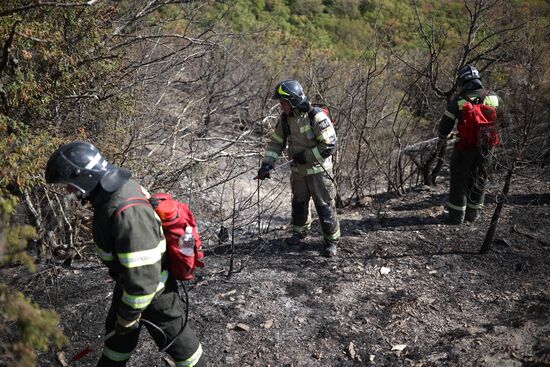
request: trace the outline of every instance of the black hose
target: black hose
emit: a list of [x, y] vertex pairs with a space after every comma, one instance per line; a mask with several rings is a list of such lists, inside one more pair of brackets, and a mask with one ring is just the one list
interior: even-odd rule
[[[177, 289], [180, 299], [185, 305], [185, 317], [182, 321], [183, 323], [182, 327], [180, 331], [174, 338], [171, 342], [161, 349], [160, 352], [163, 352], [167, 350], [179, 337], [184, 331], [186, 327], [188, 322], [189, 308], [189, 300], [188, 293], [183, 282], [181, 280], [180, 283], [182, 287], [185, 296], [185, 300], [182, 296], [179, 290], [179, 286]], [[167, 340], [165, 337], [165, 342], [167, 342]]]
[[165, 345], [167, 342], [167, 337], [163, 330], [152, 322], [146, 319], [142, 319], [144, 318], [140, 319], [140, 323], [144, 323], [152, 327], [158, 331], [163, 337], [164, 341], [163, 345]]
[[188, 293], [183, 282], [179, 281], [184, 291], [185, 299], [182, 296], [179, 291], [179, 287], [177, 288], [180, 299], [185, 305], [185, 316], [182, 320], [183, 325], [180, 331], [173, 339], [169, 344], [168, 339], [166, 333], [159, 327], [152, 322], [146, 319], [141, 318], [140, 322], [144, 323], [151, 326], [161, 334], [164, 340], [163, 345], [165, 346], [159, 350], [164, 353], [168, 348], [172, 346], [175, 341], [176, 341], [186, 328], [188, 322], [189, 308], [189, 300]]

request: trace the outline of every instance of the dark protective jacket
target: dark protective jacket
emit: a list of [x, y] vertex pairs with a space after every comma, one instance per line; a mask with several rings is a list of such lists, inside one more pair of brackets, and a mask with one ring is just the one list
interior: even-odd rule
[[447, 108], [441, 120], [439, 127], [439, 137], [445, 139], [449, 136], [455, 125], [460, 121], [462, 108], [466, 100], [464, 97], [472, 98], [473, 97], [479, 97], [483, 94], [485, 94], [483, 104], [497, 108], [499, 105], [499, 97], [494, 92], [479, 88], [480, 89], [467, 90], [463, 90], [447, 104]]
[[[311, 120], [307, 112], [299, 112], [297, 111], [290, 115], [285, 116], [281, 115], [276, 125], [270, 141], [267, 147], [262, 163], [268, 164], [274, 166], [276, 161], [286, 147], [285, 144], [285, 138], [287, 142], [289, 155], [291, 159], [295, 155], [303, 152], [306, 164], [293, 164], [292, 171], [301, 175], [309, 175], [327, 171], [332, 168], [332, 156], [336, 150], [337, 140], [335, 130], [330, 119], [322, 109], [315, 108], [315, 113]], [[285, 133], [283, 125], [285, 117], [288, 123], [289, 131], [288, 137], [285, 137]]]
[[123, 211], [119, 210], [122, 204], [130, 198], [143, 197], [149, 198], [149, 194], [135, 181], [131, 179], [116, 191], [111, 194], [101, 190], [93, 199], [94, 212], [93, 227], [93, 235], [98, 256], [109, 269], [109, 274], [122, 286], [123, 290], [117, 312], [122, 318], [130, 321], [138, 318], [142, 311], [146, 309], [157, 293], [161, 292], [168, 277], [168, 273], [165, 269], [166, 257], [166, 243], [163, 234], [160, 220], [151, 207], [144, 205], [138, 205], [127, 207]]

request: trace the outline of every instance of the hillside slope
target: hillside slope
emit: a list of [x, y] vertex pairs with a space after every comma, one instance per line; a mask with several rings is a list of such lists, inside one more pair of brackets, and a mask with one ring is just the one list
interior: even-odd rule
[[[291, 250], [282, 245], [283, 231], [274, 231], [262, 243], [252, 239], [238, 243], [237, 263], [244, 268], [227, 280], [229, 258], [223, 247], [207, 253], [207, 267], [199, 271], [198, 280], [189, 285], [191, 317], [212, 366], [550, 366], [550, 235], [550, 182], [546, 171], [546, 179], [536, 180], [518, 176], [497, 235], [498, 240], [488, 255], [477, 255], [494, 203], [495, 194], [489, 195], [484, 219], [476, 225], [450, 226], [441, 224], [441, 215], [446, 198], [447, 183], [417, 190], [404, 197], [378, 197], [376, 203], [382, 205], [380, 221], [371, 208], [346, 209], [340, 212], [343, 237], [341, 254], [334, 260], [320, 257], [318, 238], [313, 238], [302, 250]], [[3, 269], [2, 274], [10, 284], [26, 285], [27, 290], [41, 305], [54, 308], [60, 313], [63, 327], [71, 343], [62, 351], [68, 359], [90, 340], [100, 336], [113, 285], [100, 265], [90, 253], [86, 260], [74, 261], [71, 267], [43, 267], [39, 274], [31, 275], [12, 269]], [[131, 366], [168, 366], [145, 331]], [[56, 365], [54, 353], [40, 355], [40, 366]], [[78, 365], [93, 366], [97, 357], [88, 357]]]

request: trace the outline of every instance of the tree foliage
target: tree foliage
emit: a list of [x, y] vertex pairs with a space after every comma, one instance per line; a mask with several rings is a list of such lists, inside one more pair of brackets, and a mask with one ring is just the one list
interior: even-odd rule
[[[4, 365], [26, 367], [36, 366], [36, 350], [47, 351], [52, 344], [60, 348], [66, 339], [59, 327], [59, 318], [55, 311], [42, 309], [19, 292], [15, 292], [2, 282], [0, 282], [0, 330], [2, 334], [11, 336], [10, 342], [6, 345], [4, 341], [0, 341], [0, 348], [7, 352], [0, 360]], [[37, 237], [34, 228], [26, 225], [21, 226], [8, 224], [18, 201], [13, 197], [6, 199], [0, 196], [0, 264], [23, 264], [32, 270], [35, 269], [34, 261], [25, 251], [28, 240]]]
[[45, 164], [44, 157], [56, 147], [56, 143], [61, 141], [53, 137], [45, 131], [37, 129], [33, 129], [19, 121], [0, 115], [0, 149], [4, 155], [4, 159], [0, 167], [0, 195], [7, 195], [8, 193], [19, 194], [23, 191], [31, 188], [42, 182], [42, 176], [41, 171]]

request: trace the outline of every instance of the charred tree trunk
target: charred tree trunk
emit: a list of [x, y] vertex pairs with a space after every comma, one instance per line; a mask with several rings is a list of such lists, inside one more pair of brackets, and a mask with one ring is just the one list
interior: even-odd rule
[[495, 209], [488, 229], [482, 246], [479, 253], [487, 253], [490, 249], [492, 243], [495, 237], [497, 227], [499, 219], [507, 197], [510, 187], [512, 178], [516, 167], [517, 159], [514, 159], [511, 163], [506, 176], [504, 185], [500, 195], [502, 199], [497, 200], [497, 204]]

